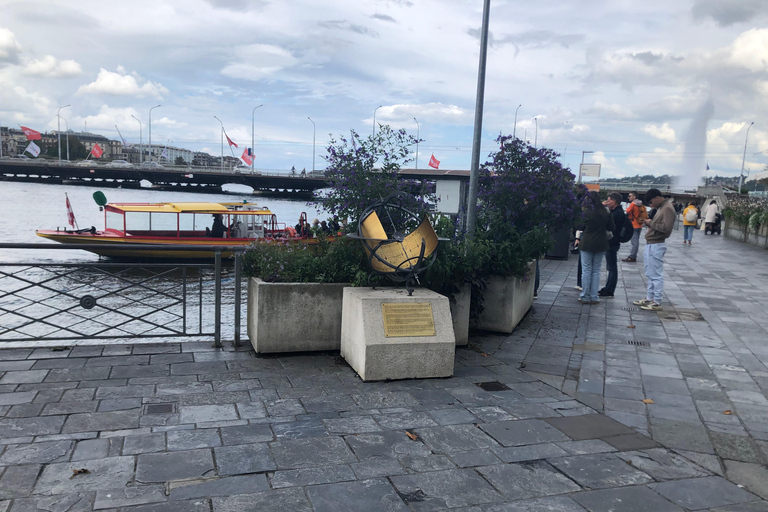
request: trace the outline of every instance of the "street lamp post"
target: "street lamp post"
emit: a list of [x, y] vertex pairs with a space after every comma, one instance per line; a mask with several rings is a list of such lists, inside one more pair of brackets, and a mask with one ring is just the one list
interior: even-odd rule
[[416, 152], [415, 165], [415, 169], [418, 169], [418, 156], [419, 140], [420, 126], [418, 122], [415, 117], [413, 118], [417, 125], [417, 135]]
[[65, 121], [66, 137], [67, 161], [68, 163], [70, 159], [68, 136], [69, 129], [68, 128], [68, 123], [66, 119], [62, 117], [60, 118]]
[[519, 104], [515, 111], [515, 115], [513, 129], [513, 138], [516, 139], [516, 124], [518, 111], [521, 106], [521, 104]]
[[[315, 170], [315, 152], [316, 154], [315, 148], [316, 136], [315, 138], [316, 132], [316, 126], [314, 121], [308, 116], [307, 118], [312, 122], [313, 126], [313, 157], [312, 161], [313, 161], [312, 168], [313, 174]], [[374, 114], [375, 116], [375, 111]]]
[[376, 116], [376, 112], [380, 107], [381, 109], [382, 105], [380, 105], [374, 110], [373, 115], [373, 126], [372, 135], [376, 136], [375, 135], [376, 121], [375, 122]]
[[57, 128], [58, 150], [58, 162], [61, 163], [61, 151], [60, 128], [60, 110], [68, 107], [72, 105], [67, 104], [69, 105], [62, 106], [57, 109]]
[[213, 117], [219, 121], [221, 125], [221, 172], [225, 171], [224, 170], [224, 163], [223, 148], [224, 130], [223, 123], [218, 117], [214, 115]]
[[743, 157], [742, 162], [741, 171], [738, 188], [737, 190], [737, 194], [740, 194], [741, 192], [742, 183], [744, 170], [746, 151], [748, 139], [749, 131], [754, 123], [755, 122], [751, 122], [747, 130], [745, 141]]
[[[584, 162], [585, 153], [586, 154], [591, 154], [595, 152], [593, 151], [582, 151], [582, 156], [581, 163], [582, 165]], [[577, 183], [581, 183], [582, 179], [581, 169], [581, 165], [580, 165], [578, 177]]]
[[252, 113], [252, 134], [251, 159], [251, 166], [252, 174], [254, 171], [254, 165], [255, 157], [254, 159], [255, 145], [255, 132], [254, 130], [255, 110], [263, 106], [263, 103], [253, 108]]
[[149, 133], [149, 161], [152, 162], [152, 158], [153, 150], [151, 140], [151, 114], [153, 109], [156, 108], [160, 107], [162, 105], [157, 105], [149, 109], [149, 129], [148, 127]]
[[139, 148], [140, 152], [140, 159], [139, 163], [141, 164], [143, 160], [143, 149], [142, 128], [142, 122], [137, 117], [132, 114], [131, 113], [131, 117], [132, 117], [138, 121], [140, 125], [140, 144]]
[[534, 146], [536, 149], [537, 145], [537, 141], [538, 125], [537, 117], [534, 117], [535, 125], [535, 139]]

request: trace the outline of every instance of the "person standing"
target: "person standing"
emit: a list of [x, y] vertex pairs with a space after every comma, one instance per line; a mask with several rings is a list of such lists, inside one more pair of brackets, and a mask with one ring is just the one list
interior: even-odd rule
[[608, 248], [608, 238], [606, 232], [615, 230], [613, 218], [603, 206], [598, 193], [591, 190], [586, 199], [586, 205], [584, 209], [584, 226], [579, 245], [580, 255], [582, 266], [582, 283], [583, 289], [580, 295], [579, 302], [583, 304], [599, 304], [598, 292], [600, 277], [600, 271], [604, 255]]
[[621, 204], [623, 198], [620, 193], [612, 192], [603, 204], [607, 207], [614, 221], [614, 227], [612, 231], [613, 236], [608, 241], [608, 249], [605, 254], [607, 274], [607, 279], [604, 287], [598, 293], [599, 297], [613, 297], [618, 280], [618, 252], [621, 246], [620, 235], [625, 222], [628, 222]]
[[653, 219], [646, 219], [643, 224], [648, 228], [645, 236], [646, 242], [644, 253], [644, 268], [647, 279], [647, 292], [646, 299], [637, 300], [632, 304], [640, 306], [644, 310], [657, 311], [662, 309], [663, 284], [663, 261], [666, 250], [666, 239], [671, 235], [675, 221], [676, 213], [668, 200], [664, 198], [659, 189], [649, 189], [646, 195], [646, 203], [656, 210]]
[[629, 256], [621, 260], [624, 262], [636, 262], [637, 255], [639, 248], [639, 242], [644, 220], [648, 218], [646, 208], [638, 198], [637, 193], [633, 191], [628, 194], [629, 204], [626, 211], [627, 220], [632, 222], [634, 232], [631, 241], [631, 248]]
[[714, 235], [714, 223], [716, 222], [719, 209], [715, 200], [712, 200], [706, 208], [705, 213], [705, 236], [709, 230]]
[[684, 246], [686, 242], [691, 245], [693, 235], [699, 215], [699, 212], [695, 205], [695, 202], [691, 201], [683, 212], [684, 236]]

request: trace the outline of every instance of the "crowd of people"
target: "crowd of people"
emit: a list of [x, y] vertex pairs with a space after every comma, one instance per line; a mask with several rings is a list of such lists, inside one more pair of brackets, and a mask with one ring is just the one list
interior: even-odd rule
[[329, 236], [341, 234], [342, 229], [346, 227], [346, 221], [339, 222], [338, 216], [334, 216], [330, 221], [321, 221], [317, 218], [313, 219], [311, 225], [303, 214], [299, 219], [298, 223], [293, 228], [289, 227], [285, 229], [289, 237], [315, 238], [321, 236]]
[[[662, 309], [663, 287], [663, 262], [667, 247], [666, 241], [672, 234], [678, 215], [682, 215], [683, 227], [683, 245], [692, 245], [693, 233], [700, 224], [702, 214], [695, 201], [691, 201], [684, 209], [662, 195], [658, 189], [650, 189], [645, 195], [645, 201], [640, 200], [636, 192], [629, 192], [626, 212], [622, 206], [623, 196], [618, 193], [611, 193], [605, 201], [601, 201], [598, 192], [592, 191], [585, 197], [583, 221], [576, 233], [574, 246], [579, 251], [579, 263], [576, 289], [580, 290], [579, 302], [583, 304], [598, 304], [601, 298], [613, 298], [618, 280], [618, 254], [622, 243], [630, 243], [630, 253], [622, 262], [636, 263], [642, 229], [646, 228], [643, 260], [647, 283], [646, 297], [632, 302], [644, 310], [657, 311]], [[720, 213], [716, 201], [712, 200], [706, 207], [704, 215], [705, 232], [720, 233]], [[603, 288], [599, 288], [602, 260], [606, 262], [607, 277]]]

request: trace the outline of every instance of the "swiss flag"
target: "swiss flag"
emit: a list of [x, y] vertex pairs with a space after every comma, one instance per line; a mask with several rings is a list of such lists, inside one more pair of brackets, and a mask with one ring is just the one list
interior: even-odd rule
[[243, 153], [241, 157], [241, 158], [246, 164], [250, 166], [253, 162], [254, 160], [253, 156], [250, 155], [250, 148], [246, 148]]
[[91, 153], [95, 158], [99, 158], [102, 156], [103, 152], [102, 148], [97, 144], [94, 144], [93, 149], [92, 147]]
[[433, 168], [438, 169], [440, 164], [440, 160], [439, 162], [433, 155], [431, 157], [428, 165]]
[[231, 146], [233, 146], [237, 148], [239, 146], [231, 140], [225, 132], [225, 136], [231, 148]]
[[23, 132], [29, 141], [36, 140], [41, 140], [41, 133], [24, 126], [20, 126]]
[[75, 224], [76, 222], [72, 208], [69, 200], [67, 195], [65, 193], [67, 216], [68, 222], [72, 228], [75, 228]]

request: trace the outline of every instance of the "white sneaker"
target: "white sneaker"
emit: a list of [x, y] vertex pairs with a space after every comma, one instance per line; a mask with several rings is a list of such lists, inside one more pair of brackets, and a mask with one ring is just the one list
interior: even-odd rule
[[582, 291], [582, 287], [580, 286], [574, 286], [574, 289], [580, 291]]

